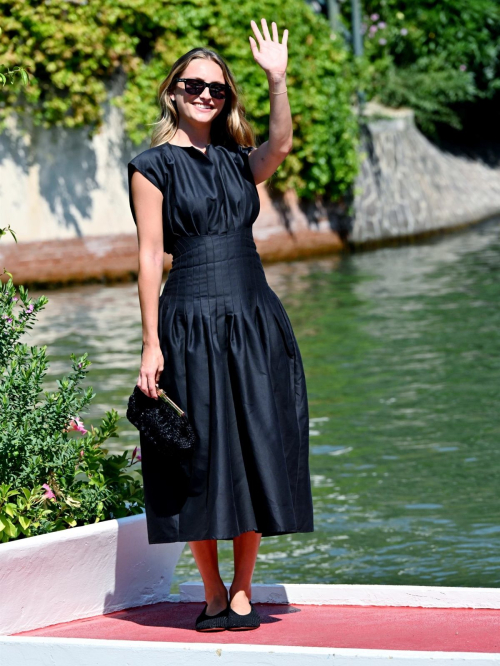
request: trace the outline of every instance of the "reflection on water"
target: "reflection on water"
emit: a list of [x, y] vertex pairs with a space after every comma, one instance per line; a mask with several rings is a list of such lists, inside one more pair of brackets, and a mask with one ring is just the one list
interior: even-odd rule
[[[500, 538], [499, 473], [500, 313], [500, 224], [497, 219], [462, 232], [418, 244], [355, 254], [265, 266], [269, 283], [284, 302], [297, 335], [307, 375], [310, 408], [311, 462], [316, 532], [263, 538], [253, 581], [258, 582], [410, 584], [465, 586], [497, 586], [500, 582]], [[55, 388], [55, 379], [68, 371], [70, 353], [89, 353], [92, 364], [87, 383], [98, 394], [83, 421], [97, 425], [105, 411], [114, 408], [121, 414], [119, 437], [110, 444], [115, 451], [137, 445], [137, 432], [125, 418], [126, 401], [138, 376], [141, 342], [141, 327], [136, 283], [116, 286], [85, 286], [47, 293], [50, 302], [25, 342], [48, 345], [52, 362], [46, 388]], [[176, 571], [176, 586], [179, 581], [200, 579], [187, 544]], [[218, 544], [223, 579], [229, 583], [232, 572], [231, 541]]]

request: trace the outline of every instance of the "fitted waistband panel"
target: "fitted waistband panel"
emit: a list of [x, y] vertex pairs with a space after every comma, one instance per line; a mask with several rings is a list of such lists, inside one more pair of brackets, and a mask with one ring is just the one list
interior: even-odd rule
[[254, 301], [258, 292], [269, 288], [261, 260], [256, 248], [251, 228], [245, 228], [225, 234], [182, 237], [176, 240], [173, 250], [173, 262], [162, 295], [169, 304], [184, 307], [187, 303], [207, 299], [218, 306], [223, 305], [226, 312], [239, 312], [244, 303]]
[[224, 258], [231, 252], [236, 253], [241, 246], [256, 249], [251, 228], [243, 228], [224, 234], [216, 234], [193, 236], [186, 236], [180, 237], [174, 242], [172, 254], [173, 254], [173, 260], [172, 269], [177, 264], [182, 265], [181, 256], [186, 261], [193, 262], [187, 258], [194, 255], [192, 254], [197, 254], [199, 258], [204, 258], [203, 263], [210, 262], [216, 260], [216, 253], [224, 252]]

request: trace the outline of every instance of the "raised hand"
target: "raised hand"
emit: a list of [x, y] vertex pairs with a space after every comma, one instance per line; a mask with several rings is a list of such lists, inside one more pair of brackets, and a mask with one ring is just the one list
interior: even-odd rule
[[270, 35], [266, 20], [263, 17], [261, 20], [264, 37], [262, 35], [255, 21], [251, 21], [252, 28], [258, 43], [258, 47], [254, 37], [249, 36], [250, 44], [253, 56], [255, 60], [269, 76], [285, 75], [288, 57], [287, 48], [288, 30], [284, 29], [282, 42], [280, 44], [276, 22], [272, 22], [272, 30], [273, 36]]

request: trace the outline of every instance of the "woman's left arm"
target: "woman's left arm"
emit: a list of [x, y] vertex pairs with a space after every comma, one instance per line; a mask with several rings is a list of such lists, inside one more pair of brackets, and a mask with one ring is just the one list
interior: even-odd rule
[[287, 46], [288, 30], [284, 30], [282, 43], [280, 44], [276, 22], [272, 22], [272, 39], [269, 31], [266, 20], [261, 18], [264, 38], [254, 20], [250, 22], [258, 43], [258, 47], [253, 37], [249, 37], [252, 52], [255, 60], [265, 71], [269, 84], [270, 102], [269, 139], [249, 154], [249, 162], [256, 184], [262, 182], [271, 176], [292, 150], [292, 140], [293, 134], [291, 112], [286, 89]]

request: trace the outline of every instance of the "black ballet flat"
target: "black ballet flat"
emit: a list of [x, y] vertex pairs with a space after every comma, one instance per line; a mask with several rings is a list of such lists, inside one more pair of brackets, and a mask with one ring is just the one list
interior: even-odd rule
[[229, 610], [227, 620], [227, 630], [248, 630], [258, 628], [260, 625], [260, 616], [254, 607], [252, 602], [250, 601], [251, 610], [248, 614], [242, 615], [235, 612], [229, 605]]
[[227, 608], [212, 616], [206, 614], [206, 610], [208, 606], [207, 602], [202, 611], [195, 621], [195, 628], [197, 631], [208, 632], [224, 631], [227, 627], [227, 620], [230, 607], [228, 602]]

